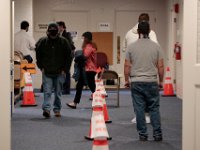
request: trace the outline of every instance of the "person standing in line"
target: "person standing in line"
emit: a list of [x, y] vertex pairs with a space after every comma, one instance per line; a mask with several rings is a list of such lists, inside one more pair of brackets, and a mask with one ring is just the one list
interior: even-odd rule
[[33, 37], [32, 37], [27, 33], [29, 29], [29, 23], [26, 21], [22, 21], [20, 26], [21, 30], [19, 32], [15, 33], [14, 40], [14, 49], [15, 51], [19, 51], [23, 54], [24, 58], [25, 59], [30, 63], [32, 63], [33, 59], [31, 55], [33, 55], [32, 51], [35, 49], [35, 41]]
[[50, 118], [51, 105], [50, 100], [51, 102], [52, 89], [54, 89], [54, 92], [55, 96], [53, 105], [54, 105], [53, 111], [56, 117], [60, 117], [61, 115], [60, 110], [61, 112], [61, 100], [63, 84], [65, 80], [65, 73], [69, 71], [71, 59], [71, 48], [69, 43], [64, 37], [60, 37], [58, 33], [58, 27], [57, 23], [50, 23], [48, 26], [47, 32], [47, 36], [40, 39], [39, 40], [36, 45], [36, 58], [37, 62], [36, 62], [38, 67], [42, 72], [42, 81], [44, 93], [44, 99], [42, 107], [43, 111], [43, 116], [46, 118]]
[[[70, 67], [71, 67], [72, 61], [74, 57], [74, 53], [75, 49], [74, 43], [71, 36], [70, 32], [68, 32], [66, 31], [66, 27], [65, 22], [61, 21], [57, 22], [59, 26], [59, 35], [64, 37], [68, 40], [71, 47], [71, 55], [72, 59], [71, 57]], [[65, 82], [63, 86], [63, 94], [70, 94], [71, 80], [71, 78], [70, 69], [69, 72], [66, 72], [66, 78]]]
[[[78, 79], [78, 81], [76, 85], [76, 94], [73, 102], [67, 103], [67, 106], [73, 109], [76, 109], [77, 105], [80, 101], [82, 93], [83, 88], [86, 82], [87, 82], [88, 86], [90, 89], [92, 93], [94, 93], [96, 88], [95, 82], [96, 68], [97, 70], [96, 63], [96, 50], [97, 50], [96, 46], [92, 41], [92, 33], [90, 32], [86, 32], [82, 34], [83, 39], [83, 43], [82, 46], [83, 52], [83, 56], [84, 56], [86, 60], [85, 61], [85, 65], [83, 68], [85, 69], [86, 77], [84, 75], [83, 73], [80, 73], [80, 75]], [[85, 82], [85, 77], [86, 79], [86, 80]]]
[[[138, 27], [138, 23], [142, 21], [146, 21], [149, 22], [150, 18], [148, 14], [147, 13], [143, 13], [139, 15], [138, 22], [133, 28], [128, 31], [125, 37], [123, 44], [123, 51], [125, 52], [127, 51], [127, 47], [131, 44], [135, 42], [138, 38], [138, 33], [137, 31]], [[158, 43], [156, 35], [154, 31], [152, 30], [150, 30], [149, 37], [151, 40], [157, 43]], [[146, 117], [145, 117], [146, 119], [146, 123], [150, 123], [150, 118], [148, 112], [148, 110], [146, 110], [146, 115], [145, 113]], [[132, 123], [136, 123], [136, 117], [134, 117], [131, 121]]]
[[139, 134], [139, 138], [142, 142], [148, 140], [148, 136], [147, 129], [145, 121], [145, 111], [146, 107], [148, 108], [153, 129], [153, 136], [155, 141], [162, 141], [162, 132], [161, 125], [159, 108], [160, 104], [159, 103], [160, 99], [159, 94], [159, 86], [163, 86], [164, 67], [162, 50], [158, 44], [149, 39], [150, 26], [148, 22], [143, 21], [138, 24], [138, 31], [139, 39], [134, 43], [128, 46], [126, 54], [125, 62], [124, 66], [125, 86], [129, 87], [130, 84], [133, 104], [136, 115], [137, 126], [137, 130]]

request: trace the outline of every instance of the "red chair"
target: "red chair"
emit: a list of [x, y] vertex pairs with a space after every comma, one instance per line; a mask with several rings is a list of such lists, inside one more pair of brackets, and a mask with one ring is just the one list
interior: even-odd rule
[[108, 69], [109, 63], [108, 62], [107, 55], [105, 53], [101, 52], [97, 52], [96, 54], [97, 60], [97, 68], [101, 67], [100, 68]]
[[112, 85], [105, 85], [105, 87], [108, 91], [109, 89], [113, 90], [113, 89], [117, 91], [117, 107], [119, 107], [119, 91], [120, 83], [120, 79], [117, 73], [117, 72], [110, 70], [109, 69], [109, 65], [108, 61], [107, 56], [105, 53], [101, 52], [97, 52], [96, 57], [97, 55], [97, 68], [99, 68], [99, 66], [102, 70], [100, 77], [102, 79], [105, 81], [104, 84], [106, 83], [107, 80], [114, 80], [116, 84]]

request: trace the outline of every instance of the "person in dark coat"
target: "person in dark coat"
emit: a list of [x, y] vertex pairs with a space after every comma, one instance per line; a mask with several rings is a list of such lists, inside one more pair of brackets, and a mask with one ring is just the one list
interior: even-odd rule
[[[59, 35], [67, 39], [68, 40], [72, 51], [71, 52], [71, 58], [72, 58], [71, 60], [73, 60], [74, 56], [74, 52], [75, 48], [74, 43], [71, 36], [70, 32], [68, 32], [66, 31], [66, 27], [65, 22], [61, 21], [57, 22], [57, 23], [59, 26]], [[70, 94], [71, 76], [70, 71], [68, 72], [66, 72], [66, 78], [65, 82], [63, 86], [63, 94]], [[70, 63], [70, 67], [72, 62], [72, 61]]]
[[64, 38], [59, 36], [58, 31], [58, 27], [57, 23], [50, 23], [48, 26], [47, 32], [47, 36], [40, 39], [39, 40], [36, 44], [36, 62], [39, 69], [41, 70], [42, 74], [42, 81], [44, 93], [44, 101], [42, 106], [43, 112], [43, 116], [46, 118], [50, 118], [51, 104], [51, 98], [53, 88], [54, 90], [54, 94], [55, 94], [53, 111], [56, 117], [60, 117], [62, 115], [60, 114], [61, 108], [61, 102], [62, 90], [63, 84], [65, 80], [65, 72], [69, 72], [71, 59], [71, 54], [70, 56], [71, 48], [69, 42]]

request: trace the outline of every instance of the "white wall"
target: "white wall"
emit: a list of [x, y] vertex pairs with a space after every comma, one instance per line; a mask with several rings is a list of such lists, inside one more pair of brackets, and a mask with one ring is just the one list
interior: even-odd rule
[[0, 11], [1, 9], [0, 18], [0, 32], [3, 36], [0, 41], [0, 54], [1, 52], [0, 59], [0, 108], [0, 149], [3, 150], [9, 150], [11, 149], [10, 144], [10, 132], [11, 128], [10, 123], [10, 113], [11, 107], [10, 102], [11, 104], [10, 89], [10, 61], [11, 41], [11, 8], [10, 6], [11, 2], [7, 0], [1, 0], [0, 3]]
[[[182, 89], [183, 91], [182, 84], [183, 80], [182, 73], [182, 67], [183, 69], [182, 63], [182, 59], [180, 60], [175, 60], [174, 49], [174, 44], [177, 42], [179, 42], [182, 47], [183, 26], [183, 4], [182, 0], [170, 0], [168, 3], [168, 18], [167, 16], [168, 24], [168, 50], [166, 54], [167, 56], [166, 63], [171, 69], [171, 74], [173, 82], [175, 79], [174, 90], [175, 90], [178, 97], [181, 98], [182, 98]], [[179, 13], [175, 13], [174, 8], [174, 4], [175, 4], [178, 3], [179, 5]], [[174, 20], [175, 18], [176, 22], [174, 22]]]
[[[146, 0], [108, 0], [110, 1], [102, 0], [103, 1], [95, 0], [67, 0], [69, 1], [63, 0], [33, 0], [34, 20], [34, 27], [39, 23], [48, 23], [56, 19], [53, 15], [55, 11], [68, 12], [88, 11], [88, 30], [93, 32], [98, 31], [97, 24], [100, 22], [109, 22], [111, 25], [111, 31], [114, 32], [114, 48], [113, 53], [114, 61], [113, 63], [114, 65], [110, 67], [115, 70], [119, 70], [118, 73], [123, 73], [123, 61], [119, 69], [115, 68], [119, 66], [116, 65], [117, 62], [116, 39], [115, 30], [116, 32], [115, 19], [116, 11], [122, 10], [126, 11], [130, 11], [149, 10], [155, 12], [156, 20], [155, 30], [157, 34], [159, 42], [161, 45], [164, 51], [167, 51], [167, 26], [168, 20], [166, 19], [167, 15], [167, 9], [166, 5], [168, 0], [150, 0], [152, 1]], [[34, 30], [34, 35], [38, 40], [41, 36], [45, 36], [45, 32], [38, 32]], [[36, 86], [39, 87], [41, 80], [41, 76], [39, 73], [36, 78]], [[134, 25], [136, 18], [130, 18]], [[129, 29], [127, 27], [127, 32]], [[74, 86], [74, 83], [71, 84]], [[150, 18], [153, 19], [155, 18]]]
[[[20, 30], [20, 26], [21, 22], [25, 20], [29, 22], [29, 28], [28, 35], [29, 33], [32, 37], [33, 35], [33, 15], [34, 17], [33, 12], [33, 0], [14, 0], [15, 4], [14, 19], [14, 33], [18, 32]], [[29, 54], [32, 55], [34, 61], [35, 63], [35, 54], [34, 52]], [[37, 77], [37, 75], [33, 75], [32, 77], [34, 81], [38, 78], [35, 79], [35, 77]], [[33, 86], [36, 87], [35, 83], [37, 82], [33, 82]]]
[[14, 0], [15, 4], [15, 15], [14, 22], [15, 26], [14, 27], [14, 31], [15, 33], [19, 31], [20, 29], [20, 23], [24, 20], [28, 21], [29, 23], [29, 32], [32, 36], [33, 30], [33, 15], [32, 0]]

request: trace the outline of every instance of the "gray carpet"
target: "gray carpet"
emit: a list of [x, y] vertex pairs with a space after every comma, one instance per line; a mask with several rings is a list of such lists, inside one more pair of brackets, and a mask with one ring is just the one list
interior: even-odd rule
[[[83, 93], [81, 102], [76, 110], [72, 110], [64, 104], [73, 100], [75, 91], [71, 91], [71, 95], [64, 95], [62, 103], [62, 118], [55, 118], [51, 112], [51, 119], [43, 119], [41, 107], [43, 99], [43, 95], [39, 93], [35, 93], [40, 97], [36, 97], [38, 107], [20, 107], [20, 101], [15, 107], [12, 118], [12, 150], [92, 150], [92, 142], [84, 139], [84, 136], [88, 134], [91, 115], [91, 101], [88, 100], [90, 92], [86, 90]], [[109, 116], [113, 123], [107, 125], [109, 134], [113, 139], [109, 143], [109, 149], [112, 150], [181, 150], [182, 124], [182, 101], [174, 97], [161, 97], [161, 115], [163, 134], [163, 142], [154, 142], [152, 135], [152, 128], [150, 124], [148, 124], [149, 140], [146, 142], [142, 142], [138, 140], [138, 135], [136, 129], [136, 125], [131, 123], [131, 119], [134, 117], [130, 91], [120, 91], [120, 107], [116, 108], [116, 93], [108, 93], [107, 103], [109, 111]]]

